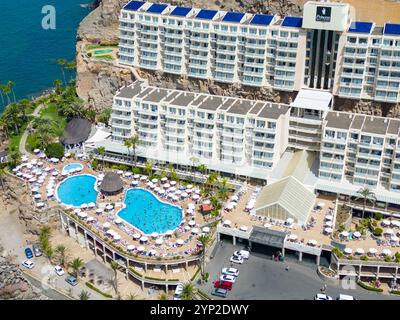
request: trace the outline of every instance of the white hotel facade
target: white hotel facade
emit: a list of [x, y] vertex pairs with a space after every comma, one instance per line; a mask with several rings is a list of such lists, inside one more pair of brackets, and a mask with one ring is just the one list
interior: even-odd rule
[[119, 90], [114, 97], [111, 119], [112, 133], [110, 138], [97, 143], [95, 147], [104, 146], [110, 161], [130, 153], [122, 142], [137, 133], [141, 142], [136, 151], [140, 160], [149, 159], [159, 163], [172, 163], [179, 166], [192, 166], [191, 158], [195, 157], [210, 169], [229, 175], [260, 180], [269, 183], [280, 179], [277, 173], [287, 171], [289, 154], [300, 151], [312, 160], [302, 182], [309, 189], [355, 196], [362, 185], [373, 189], [380, 203], [400, 206], [400, 120], [342, 112], [332, 111], [335, 96], [370, 99], [383, 102], [398, 102], [400, 69], [396, 58], [400, 52], [400, 25], [387, 24], [382, 28], [371, 23], [353, 22], [354, 14], [347, 4], [310, 2], [305, 5], [303, 18], [230, 13], [132, 1], [121, 11], [120, 63], [143, 69], [158, 70], [184, 76], [257, 86], [269, 86], [277, 90], [286, 90], [299, 92], [291, 105], [151, 87], [145, 81], [137, 81]]
[[327, 90], [335, 96], [354, 99], [368, 99], [382, 102], [395, 103], [400, 101], [400, 24], [387, 23], [383, 27], [371, 22], [356, 21], [354, 9], [345, 3], [309, 2], [305, 4], [303, 17], [283, 17], [261, 14], [253, 14], [181, 7], [164, 4], [155, 4], [148, 2], [132, 1], [122, 9], [120, 19], [120, 63], [143, 69], [156, 70], [181, 76], [259, 87], [267, 87], [283, 91], [298, 91], [307, 88]]

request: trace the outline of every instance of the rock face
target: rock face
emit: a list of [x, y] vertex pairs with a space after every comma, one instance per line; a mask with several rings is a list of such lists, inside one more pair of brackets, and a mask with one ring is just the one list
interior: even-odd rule
[[3, 206], [12, 214], [18, 215], [18, 218], [23, 227], [24, 233], [28, 233], [38, 235], [43, 224], [49, 225], [50, 227], [55, 228], [60, 227], [59, 216], [55, 209], [43, 210], [37, 210], [35, 206], [32, 203], [30, 193], [25, 183], [14, 177], [6, 175], [4, 179], [4, 190], [0, 189], [0, 207]]
[[[86, 56], [83, 49], [86, 44], [118, 44], [119, 11], [122, 6], [128, 0], [102, 0], [97, 8], [90, 13], [81, 23], [78, 31], [77, 40], [77, 78], [78, 82], [77, 93], [85, 102], [86, 107], [91, 108], [99, 112], [112, 105], [113, 96], [118, 88], [135, 80], [134, 71], [130, 68], [122, 68], [111, 62], [95, 62]], [[249, 88], [244, 88], [234, 85], [226, 85], [194, 79], [186, 79], [156, 72], [152, 73], [138, 70], [141, 77], [148, 79], [150, 85], [160, 86], [172, 89], [182, 89], [191, 91], [208, 92], [212, 94], [233, 96], [282, 102], [290, 101], [290, 97], [285, 93], [274, 92], [266, 88], [259, 89]], [[290, 1], [284, 0], [230, 0], [226, 1], [214, 0], [210, 1], [202, 0], [174, 0], [170, 1], [158, 0], [159, 3], [169, 3], [175, 5], [191, 6], [215, 9], [247, 11], [253, 13], [260, 12], [267, 13], [290, 14], [294, 15], [301, 13], [301, 8]]]
[[[0, 299], [25, 300], [45, 300], [48, 298], [41, 294], [39, 290], [33, 287], [30, 283], [24, 276], [23, 272], [20, 270], [19, 266], [11, 262], [8, 258], [1, 255], [0, 258]], [[0, 244], [0, 253], [4, 251]]]

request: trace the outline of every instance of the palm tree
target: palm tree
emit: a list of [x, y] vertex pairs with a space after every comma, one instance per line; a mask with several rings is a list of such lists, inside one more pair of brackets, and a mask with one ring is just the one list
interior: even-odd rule
[[64, 80], [64, 84], [67, 85], [65, 74], [65, 67], [67, 63], [68, 62], [64, 59], [61, 58], [56, 60], [56, 64], [60, 66], [60, 69]]
[[11, 167], [14, 167], [21, 163], [21, 155], [19, 151], [14, 149], [9, 151], [8, 156], [9, 162]]
[[205, 183], [206, 186], [209, 191], [213, 190], [215, 183], [218, 179], [218, 174], [215, 172], [213, 172], [208, 175], [208, 176]]
[[193, 300], [193, 298], [195, 294], [195, 289], [192, 283], [189, 282], [189, 283], [184, 284], [181, 297], [183, 301], [184, 300]]
[[62, 90], [62, 81], [57, 79], [53, 81], [54, 87], [55, 85], [55, 90], [56, 94], [59, 94], [57, 95], [61, 94]]
[[371, 202], [369, 203], [373, 204], [376, 202], [376, 198], [375, 193], [368, 188], [369, 187], [364, 187], [357, 191], [357, 194], [361, 195], [355, 199], [358, 200], [362, 199], [363, 201], [363, 208], [362, 219], [364, 219], [365, 211], [367, 203], [367, 202]]
[[219, 197], [223, 200], [225, 200], [228, 198], [229, 190], [231, 189], [231, 185], [228, 183], [228, 179], [226, 178], [221, 179], [223, 180], [218, 181], [218, 187], [217, 185], [218, 193]]
[[192, 165], [193, 181], [195, 176], [195, 172], [194, 168], [197, 167], [197, 166], [199, 163], [200, 162], [198, 158], [194, 156], [190, 157], [189, 161], [190, 161]]
[[206, 249], [209, 243], [210, 243], [211, 237], [208, 235], [202, 235], [198, 237], [198, 241], [202, 244], [202, 268], [201, 272], [202, 276], [204, 276], [205, 266], [205, 259]]
[[78, 258], [76, 258], [71, 262], [69, 264], [69, 268], [70, 266], [73, 269], [74, 275], [77, 279], [78, 278], [80, 269], [82, 268], [84, 264], [82, 259]]
[[89, 300], [90, 296], [90, 293], [86, 291], [82, 290], [79, 296], [80, 300]]
[[55, 252], [59, 254], [60, 257], [59, 262], [60, 265], [65, 267], [66, 263], [66, 254], [67, 248], [62, 244], [56, 245]]
[[68, 71], [70, 75], [70, 82], [72, 79], [72, 71], [76, 69], [76, 62], [74, 61], [70, 61], [66, 63], [65, 69], [68, 70]]
[[13, 96], [13, 101], [16, 102], [15, 91], [14, 93], [13, 87], [15, 86], [15, 82], [12, 81], [8, 81], [7, 84], [8, 87]]
[[0, 168], [0, 182], [3, 192], [5, 188], [5, 184], [4, 177], [6, 173], [5, 169], [4, 168]]
[[168, 297], [166, 293], [164, 292], [163, 292], [159, 295], [158, 300], [168, 300]]
[[103, 169], [105, 167], [105, 163], [104, 159], [105, 153], [106, 152], [105, 147], [98, 147], [97, 149], [97, 153], [101, 156], [103, 165]]
[[112, 260], [110, 264], [111, 264], [111, 267], [114, 272], [114, 282], [113, 280], [114, 288], [115, 291], [118, 295], [118, 281], [117, 272], [120, 268], [121, 267], [119, 263], [115, 260]]
[[132, 146], [131, 140], [128, 138], [124, 140], [124, 145], [128, 150], [128, 155], [130, 158], [130, 149]]
[[5, 95], [7, 99], [7, 104], [8, 106], [11, 102], [10, 96], [9, 96], [12, 92], [12, 91], [9, 85], [7, 84], [2, 84], [0, 87], [3, 95]]
[[136, 150], [138, 146], [141, 142], [140, 141], [139, 135], [135, 134], [135, 135], [130, 138], [129, 138], [131, 146], [132, 150], [133, 148], [134, 164], [136, 165], [137, 160], [136, 157]]
[[54, 255], [54, 251], [52, 247], [51, 248], [50, 243], [48, 243], [45, 247], [43, 251], [44, 255], [48, 258], [50, 263], [51, 263], [52, 259]]
[[205, 174], [206, 174], [208, 169], [206, 165], [202, 164], [200, 164], [197, 169], [198, 169], [200, 173]]
[[146, 175], [150, 177], [150, 175], [151, 175], [153, 171], [153, 167], [154, 165], [153, 161], [149, 160], [146, 160], [144, 171], [145, 171]]

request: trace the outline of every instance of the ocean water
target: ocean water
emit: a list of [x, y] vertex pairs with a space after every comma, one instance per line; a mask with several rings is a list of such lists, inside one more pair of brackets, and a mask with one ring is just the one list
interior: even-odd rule
[[[71, 61], [75, 57], [76, 32], [81, 20], [89, 13], [89, 9], [82, 7], [81, 4], [88, 4], [91, 0], [18, 0], [10, 1], [0, 0], [1, 19], [0, 32], [0, 84], [6, 83], [9, 79], [16, 83], [14, 89], [17, 99], [35, 96], [53, 86], [54, 79], [62, 79], [60, 68], [54, 62], [59, 58], [64, 58]], [[46, 30], [42, 28], [42, 20], [45, 16], [42, 12], [42, 8], [48, 4], [55, 8], [56, 26], [54, 30]], [[0, 113], [4, 107], [0, 106]], [[71, 75], [67, 74], [67, 80]]]

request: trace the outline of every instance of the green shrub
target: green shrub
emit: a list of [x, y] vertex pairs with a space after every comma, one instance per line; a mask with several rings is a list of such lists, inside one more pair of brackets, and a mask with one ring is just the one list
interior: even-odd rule
[[368, 256], [364, 255], [360, 257], [360, 260], [367, 261], [368, 261]]
[[383, 233], [383, 229], [378, 227], [373, 230], [373, 235], [378, 237], [382, 235]]
[[62, 144], [60, 143], [52, 143], [48, 145], [45, 151], [46, 156], [49, 158], [56, 158], [61, 159], [64, 155], [64, 148]]
[[361, 287], [367, 290], [368, 290], [376, 292], [383, 292], [383, 289], [374, 287], [375, 286], [372, 286], [361, 281], [358, 281], [357, 284]]
[[344, 254], [343, 253], [341, 250], [335, 247], [332, 249], [332, 253], [334, 253], [338, 258], [342, 258]]
[[397, 295], [400, 295], [400, 291], [396, 290], [392, 290], [390, 291], [389, 292], [389, 293]]
[[383, 218], [383, 214], [379, 212], [378, 212], [374, 213], [374, 215], [375, 219], [379, 221]]
[[384, 260], [386, 261], [384, 262], [391, 262], [392, 261], [392, 257], [390, 256], [385, 256]]
[[85, 282], [86, 286], [102, 295], [107, 298], [113, 298], [112, 294], [106, 293], [102, 291], [96, 287], [91, 283], [89, 282]]
[[97, 159], [93, 159], [92, 164], [91, 162], [91, 166], [93, 169], [97, 169], [97, 168], [99, 164], [99, 163]]

